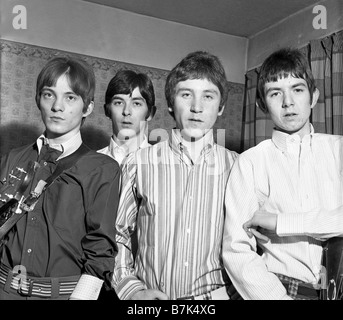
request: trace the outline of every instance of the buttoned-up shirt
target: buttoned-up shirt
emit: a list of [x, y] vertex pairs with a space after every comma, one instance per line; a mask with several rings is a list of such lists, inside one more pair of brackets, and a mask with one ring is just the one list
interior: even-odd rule
[[[89, 149], [74, 166], [63, 173], [48, 187], [37, 203], [33, 211], [27, 212], [25, 217], [18, 222], [15, 230], [11, 230], [8, 235], [9, 239], [5, 244], [6, 252], [3, 256], [2, 263], [13, 269], [17, 264], [24, 266], [28, 275], [38, 277], [57, 277], [82, 275], [72, 294], [72, 298], [89, 299], [97, 299], [105, 276], [109, 274], [113, 269], [116, 250], [114, 230], [111, 225], [116, 220], [112, 210], [118, 207], [120, 170], [116, 162]], [[58, 161], [74, 153], [82, 144], [81, 134], [78, 133], [65, 143], [58, 145], [49, 145], [63, 152], [58, 158], [46, 160], [38, 156], [44, 144], [50, 142], [43, 135], [38, 138], [36, 144], [19, 148], [11, 151], [8, 155], [1, 156], [1, 178], [6, 176], [14, 166], [25, 168], [29, 160], [39, 162], [40, 168], [36, 171], [29, 189], [34, 190], [40, 178], [44, 180], [56, 169]]]
[[[111, 157], [114, 159], [121, 165], [123, 161], [129, 153], [129, 149], [128, 148], [125, 144], [121, 145], [119, 145], [114, 141], [113, 137], [111, 137], [109, 145], [97, 151], [100, 153], [102, 153]], [[145, 148], [151, 146], [148, 142], [147, 138], [144, 135], [144, 138], [142, 142], [137, 149]]]
[[266, 234], [272, 239], [268, 242], [259, 242], [263, 252], [262, 256], [256, 252], [257, 244], [254, 237], [249, 238], [241, 226], [251, 218], [256, 210], [264, 210], [276, 213], [281, 217], [286, 212], [309, 212], [321, 207], [331, 210], [343, 204], [343, 188], [341, 172], [341, 147], [343, 137], [338, 136], [314, 133], [312, 128], [311, 134], [305, 135], [301, 141], [299, 135], [291, 135], [274, 130], [272, 139], [266, 140], [242, 153], [238, 158], [231, 172], [225, 198], [226, 217], [223, 244], [223, 257], [225, 266], [233, 283], [244, 299], [289, 299], [283, 285], [275, 274], [280, 274], [306, 282], [316, 284], [320, 277], [322, 249], [321, 242], [306, 235], [296, 235], [288, 237], [279, 237], [274, 234]]
[[[202, 294], [213, 290], [225, 284], [222, 274], [223, 268], [221, 261], [221, 247], [224, 218], [224, 192], [230, 170], [237, 154], [214, 143], [212, 132], [208, 133], [207, 139], [197, 161], [193, 163], [179, 136], [173, 131], [170, 139], [130, 154], [124, 162], [122, 168], [122, 188], [116, 225], [117, 233], [118, 254], [113, 279], [113, 285], [120, 299], [128, 299], [139, 290], [148, 289], [157, 289], [167, 294], [170, 299]], [[138, 249], [135, 261], [132, 256], [130, 235], [137, 227], [138, 241]]]

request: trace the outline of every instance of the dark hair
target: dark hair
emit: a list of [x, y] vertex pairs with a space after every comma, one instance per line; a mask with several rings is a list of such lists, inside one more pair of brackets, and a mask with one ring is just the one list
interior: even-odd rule
[[94, 101], [95, 83], [95, 76], [92, 67], [83, 61], [67, 57], [58, 57], [49, 61], [42, 69], [38, 76], [36, 86], [36, 101], [38, 108], [40, 105], [40, 98], [42, 90], [46, 86], [48, 87], [55, 86], [59, 77], [65, 74], [67, 77], [69, 85], [73, 92], [81, 97], [84, 103], [84, 111], [86, 111], [90, 103]]
[[105, 103], [104, 107], [106, 116], [110, 116], [110, 113], [108, 109], [108, 105], [112, 102], [113, 97], [117, 94], [132, 94], [135, 88], [138, 88], [142, 96], [145, 100], [147, 104], [148, 110], [149, 115], [151, 111], [155, 104], [155, 97], [153, 84], [150, 78], [145, 74], [141, 73], [137, 73], [131, 70], [119, 70], [116, 74], [111, 80], [108, 85], [105, 96]]
[[173, 108], [174, 102], [176, 85], [180, 82], [190, 79], [206, 79], [208, 80], [218, 87], [221, 95], [220, 107], [224, 106], [228, 97], [228, 85], [224, 68], [218, 57], [215, 56], [207, 52], [201, 51], [197, 51], [189, 54], [171, 70], [166, 80], [165, 91], [165, 95], [167, 102], [169, 108]]
[[268, 113], [268, 110], [265, 101], [265, 84], [268, 82], [275, 82], [279, 79], [290, 76], [303, 79], [307, 82], [311, 98], [311, 104], [312, 102], [313, 94], [316, 88], [315, 83], [309, 64], [308, 60], [305, 56], [299, 49], [287, 48], [282, 48], [272, 54], [265, 60], [260, 69], [257, 87], [257, 95], [256, 100], [258, 105], [263, 112]]

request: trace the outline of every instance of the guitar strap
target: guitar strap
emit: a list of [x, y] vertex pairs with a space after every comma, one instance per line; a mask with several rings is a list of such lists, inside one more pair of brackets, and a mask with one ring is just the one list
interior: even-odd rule
[[[61, 159], [58, 163], [56, 168], [52, 174], [45, 182], [46, 182], [42, 191], [38, 196], [34, 197], [29, 197], [27, 201], [26, 206], [30, 206], [32, 203], [37, 201], [38, 199], [52, 182], [64, 171], [70, 168], [85, 154], [90, 150], [86, 145], [82, 143], [80, 147], [72, 154], [66, 157]], [[20, 219], [24, 216], [27, 210], [21, 213], [14, 213], [0, 228], [0, 242], [5, 236]], [[15, 199], [10, 199], [13, 203], [12, 205], [19, 201]]]

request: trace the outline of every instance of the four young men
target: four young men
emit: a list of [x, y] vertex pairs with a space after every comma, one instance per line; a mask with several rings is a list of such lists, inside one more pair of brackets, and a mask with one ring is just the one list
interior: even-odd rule
[[[175, 66], [168, 76], [165, 88], [168, 109], [176, 124], [168, 140], [150, 147], [145, 135], [146, 123], [153, 118], [155, 112], [153, 84], [146, 75], [127, 70], [118, 72], [108, 85], [105, 101], [105, 114], [112, 120], [113, 134], [109, 146], [96, 152], [84, 146], [79, 130], [87, 116], [92, 112], [95, 81], [91, 68], [82, 62], [59, 57], [47, 63], [38, 77], [36, 100], [46, 128], [44, 134], [32, 145], [13, 150], [1, 158], [0, 200], [4, 201], [1, 191], [9, 188], [9, 177], [15, 168], [27, 168], [29, 161], [35, 162], [34, 175], [20, 206], [24, 215], [3, 239], [0, 270], [0, 299], [97, 299], [103, 281], [110, 282], [120, 299], [190, 299], [203, 300], [235, 299], [235, 288], [244, 299], [318, 299], [316, 285], [319, 279], [322, 249], [320, 241], [308, 236], [306, 221], [327, 213], [341, 224], [340, 208], [343, 204], [342, 152], [343, 137], [315, 133], [309, 119], [319, 95], [306, 59], [298, 50], [282, 49], [268, 57], [261, 68], [258, 90], [260, 108], [269, 113], [275, 126], [273, 137], [239, 155], [215, 144], [212, 129], [217, 117], [223, 114], [228, 94], [227, 82], [223, 66], [217, 57], [202, 51], [190, 53]], [[269, 241], [255, 229], [258, 225], [275, 231], [276, 227], [291, 235], [281, 238], [269, 233]], [[136, 231], [138, 240], [133, 249], [132, 236]], [[323, 227], [321, 234], [338, 234]], [[56, 168], [54, 179], [49, 178]], [[47, 145], [54, 149], [46, 152]]]

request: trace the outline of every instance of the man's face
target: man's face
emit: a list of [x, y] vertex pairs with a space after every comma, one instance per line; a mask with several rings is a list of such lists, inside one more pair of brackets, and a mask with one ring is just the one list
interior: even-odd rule
[[188, 80], [179, 82], [176, 86], [174, 104], [173, 108], [169, 108], [169, 111], [174, 114], [177, 129], [181, 129], [181, 133], [184, 139], [191, 141], [192, 140], [199, 140], [210, 130], [211, 130], [216, 121], [217, 117], [223, 113], [224, 107], [220, 109], [221, 94], [217, 86], [206, 79], [190, 79]]
[[66, 141], [78, 132], [80, 129], [83, 118], [88, 116], [93, 110], [93, 101], [88, 107], [86, 113], [83, 112], [84, 104], [82, 97], [73, 92], [69, 85], [66, 75], [61, 75], [58, 79], [55, 86], [51, 87], [44, 86], [40, 95], [40, 103], [39, 105], [43, 122], [45, 123], [47, 138], [54, 139], [56, 143], [62, 143]]
[[265, 97], [265, 101], [272, 120], [278, 130], [291, 134], [297, 133], [301, 138], [310, 132], [309, 118], [311, 113], [311, 110], [315, 105], [318, 99], [319, 94], [318, 90], [314, 91], [312, 102], [307, 82], [303, 79], [290, 76], [279, 79], [275, 82], [267, 82], [264, 87]]
[[113, 133], [118, 139], [123, 140], [128, 137], [129, 138], [137, 136], [145, 129], [146, 121], [150, 120], [150, 116], [147, 120], [148, 112], [149, 112], [147, 104], [145, 100], [142, 96], [138, 87], [133, 90], [132, 95], [128, 94], [115, 94], [112, 99], [112, 101], [108, 108], [112, 121]]

